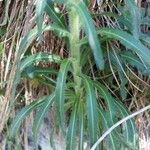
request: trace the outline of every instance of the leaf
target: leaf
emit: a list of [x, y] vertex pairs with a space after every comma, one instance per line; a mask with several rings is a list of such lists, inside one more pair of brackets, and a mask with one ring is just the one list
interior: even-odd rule
[[97, 137], [98, 121], [97, 116], [98, 118], [97, 106], [97, 102], [96, 98], [95, 91], [91, 82], [87, 77], [83, 76], [83, 79], [85, 87], [86, 92], [87, 108], [87, 113], [88, 125], [90, 140], [90, 145], [94, 144], [95, 141], [96, 143]]
[[[126, 140], [129, 145], [132, 146], [133, 150], [135, 147], [135, 150], [137, 146], [138, 148], [138, 135], [135, 124], [134, 123], [133, 119], [131, 119], [129, 120], [123, 124], [124, 128], [123, 126], [123, 133], [125, 137], [124, 136], [124, 140]], [[128, 110], [127, 112], [127, 108], [124, 107], [120, 102], [116, 101], [115, 102], [115, 103], [117, 107], [116, 109], [121, 113], [121, 117], [125, 117], [129, 115]]]
[[42, 27], [44, 20], [44, 13], [47, 2], [46, 1], [48, 0], [36, 0], [36, 12], [35, 10], [36, 17], [36, 21], [38, 29], [39, 36], [40, 34], [41, 36], [42, 31]]
[[55, 91], [56, 97], [55, 96], [56, 100], [55, 100], [57, 111], [58, 117], [60, 125], [61, 128], [64, 133], [65, 133], [64, 130], [64, 122], [65, 124], [64, 116], [65, 112], [64, 114], [64, 108], [65, 92], [66, 82], [67, 74], [69, 70], [70, 64], [71, 64], [70, 60], [63, 60], [61, 64], [57, 79], [56, 87]]
[[[16, 49], [19, 50], [22, 54], [23, 55], [26, 51], [27, 49], [33, 41], [34, 40], [37, 38], [38, 34], [38, 29], [36, 26], [35, 28], [31, 30], [31, 31], [27, 33], [27, 35], [23, 37], [20, 41], [19, 47]], [[49, 25], [43, 25], [42, 23], [42, 33], [48, 31], [57, 31], [58, 34], [59, 32], [59, 36], [63, 37], [71, 35], [69, 33], [69, 32], [53, 24]]]
[[40, 52], [35, 54], [34, 54], [26, 57], [21, 63], [20, 70], [22, 71], [27, 67], [31, 65], [33, 63], [37, 61], [42, 61], [43, 60], [56, 63], [60, 63], [61, 59], [58, 55], [49, 54], [47, 53]]
[[[110, 122], [108, 116], [107, 118], [103, 110], [102, 111], [100, 107], [98, 110], [98, 113], [101, 119], [102, 119], [103, 131], [105, 129], [106, 130], [110, 128], [111, 126], [112, 125], [108, 122]], [[116, 146], [116, 141], [113, 136], [113, 132], [109, 134], [109, 139], [110, 141], [109, 145], [112, 150], [116, 150], [118, 146], [117, 144]]]
[[23, 72], [23, 74], [22, 72], [23, 76], [28, 77], [32, 79], [39, 75], [43, 75], [44, 73], [44, 75], [51, 74], [57, 74], [57, 71], [55, 69], [47, 67], [46, 68], [37, 66], [33, 66], [31, 65], [27, 67], [26, 67]]
[[67, 145], [66, 150], [74, 150], [75, 149], [76, 137], [77, 123], [77, 116], [78, 104], [77, 102], [74, 106], [73, 110], [71, 114], [71, 120], [70, 118], [69, 128], [67, 134]]
[[116, 112], [115, 111], [115, 107], [114, 100], [112, 96], [109, 92], [105, 86], [100, 83], [96, 81], [95, 80], [94, 85], [97, 89], [101, 95], [104, 100], [106, 100], [108, 107], [107, 105], [109, 112], [110, 116], [109, 120], [110, 118], [111, 123], [115, 122], [113, 121], [115, 117]]
[[[101, 94], [101, 95], [107, 102], [108, 106], [109, 114], [104, 112], [103, 110], [99, 109], [100, 112], [99, 112], [103, 120], [104, 126], [107, 129], [113, 125], [113, 124], [118, 120], [114, 121], [114, 118], [118, 119], [116, 118], [120, 117], [118, 118], [123, 117], [124, 117], [123, 115], [127, 114], [127, 111], [125, 107], [119, 103], [118, 105], [118, 101], [113, 98], [109, 93], [106, 88], [107, 87], [105, 87], [99, 83], [96, 83], [95, 85], [98, 90]], [[116, 138], [116, 137], [120, 137], [122, 135], [119, 135], [117, 130], [114, 132], [112, 132], [112, 136], [110, 138], [111, 145], [115, 148], [114, 149], [118, 146], [116, 144], [117, 140], [119, 142]], [[130, 129], [132, 130], [131, 134], [133, 135], [137, 133], [135, 132], [133, 132], [133, 121], [131, 126], [126, 127], [128, 126], [124, 125], [126, 126], [125, 130], [124, 128], [122, 129], [126, 135], [126, 133], [126, 132], [129, 132]], [[130, 140], [132, 141], [133, 139], [131, 140], [132, 137], [129, 138], [129, 134], [130, 133], [127, 133], [128, 137], [123, 137], [128, 140], [129, 139], [129, 141], [126, 142], [129, 142]], [[132, 143], [131, 141], [130, 143], [128, 143], [131, 147], [131, 143]], [[117, 102], [118, 106], [116, 108], [116, 104]], [[120, 112], [121, 112], [121, 115], [117, 113]], [[129, 127], [129, 130], [126, 129], [128, 129]], [[119, 106], [120, 104], [120, 108]], [[105, 111], [107, 112], [107, 110]], [[124, 144], [126, 144], [125, 142]]]
[[78, 112], [79, 120], [79, 147], [78, 148], [79, 150], [83, 150], [84, 136], [83, 138], [84, 133], [83, 135], [84, 129], [84, 103], [80, 101], [79, 106]]
[[140, 72], [144, 75], [150, 75], [149, 69], [150, 71], [150, 65], [145, 62], [142, 62], [138, 57], [138, 56], [128, 51], [124, 51], [126, 52], [122, 52], [121, 55], [121, 56], [124, 61], [124, 62], [130, 64], [132, 67], [136, 67], [139, 71], [142, 71]]
[[132, 31], [131, 31], [135, 39], [139, 39], [140, 31], [140, 11], [138, 7], [136, 5], [134, 0], [127, 0], [125, 1], [131, 16], [131, 18], [130, 22], [132, 22]]
[[126, 86], [125, 86], [128, 82], [127, 78], [125, 76], [122, 71], [119, 70], [118, 72], [121, 83], [120, 86], [120, 94], [122, 98], [122, 100], [125, 100], [127, 97]]
[[150, 36], [149, 36], [145, 34], [141, 34], [140, 37], [141, 41], [143, 41], [143, 43], [149, 46], [150, 46]]
[[52, 21], [59, 26], [63, 28], [65, 28], [63, 15], [61, 15], [57, 13], [56, 12], [54, 8], [54, 6], [52, 2], [47, 3], [49, 2], [47, 2], [46, 7], [46, 11]]
[[150, 61], [149, 56], [150, 58], [150, 52], [148, 48], [143, 45], [140, 41], [135, 39], [133, 36], [128, 33], [127, 32], [116, 29], [108, 28], [103, 28], [99, 30], [98, 31], [99, 34], [107, 36], [107, 37], [112, 39], [113, 38], [119, 40], [122, 44], [128, 48], [133, 50], [139, 55], [143, 58], [142, 59], [150, 65]]
[[83, 4], [85, 3], [81, 1], [77, 3], [71, 3], [76, 10], [81, 19], [83, 23], [83, 26], [85, 30], [88, 37], [88, 40], [91, 48], [97, 65], [99, 69], [104, 69], [104, 63], [103, 54], [101, 49], [99, 40], [98, 39], [94, 24], [92, 19], [85, 4]]
[[36, 143], [37, 139], [37, 135], [39, 131], [41, 125], [46, 113], [47, 113], [51, 105], [54, 100], [55, 95], [53, 94], [49, 96], [47, 96], [47, 97], [42, 105], [39, 107], [37, 112], [36, 113], [35, 118], [33, 124], [33, 128], [32, 128], [34, 140]]
[[25, 118], [25, 116], [26, 118], [28, 114], [36, 108], [40, 106], [44, 103], [46, 98], [48, 97], [46, 96], [43, 97], [38, 100], [33, 102], [29, 105], [26, 106], [19, 111], [16, 116], [13, 120], [13, 122], [11, 124], [9, 134], [10, 138], [13, 138], [17, 132], [21, 124], [21, 123]]

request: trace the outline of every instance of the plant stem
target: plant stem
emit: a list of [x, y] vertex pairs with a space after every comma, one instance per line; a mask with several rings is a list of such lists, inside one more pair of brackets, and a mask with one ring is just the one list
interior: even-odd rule
[[80, 59], [80, 47], [78, 43], [79, 43], [80, 29], [80, 22], [78, 14], [77, 14], [75, 9], [72, 6], [71, 9], [69, 13], [69, 22], [71, 35], [70, 39], [70, 43], [71, 57], [73, 68], [73, 73], [74, 81], [76, 85], [75, 88], [76, 94], [79, 93], [80, 93], [81, 83], [81, 78], [79, 76], [81, 72]]

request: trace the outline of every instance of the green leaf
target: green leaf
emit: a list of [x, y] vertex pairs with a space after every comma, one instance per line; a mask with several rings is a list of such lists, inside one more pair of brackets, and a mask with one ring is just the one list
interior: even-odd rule
[[55, 70], [55, 69], [47, 67], [46, 68], [37, 66], [29, 65], [31, 66], [26, 67], [23, 72], [22, 75], [26, 77], [28, 77], [32, 79], [39, 75], [55, 74], [59, 73]]
[[36, 12], [36, 21], [38, 29], [39, 36], [40, 34], [41, 36], [42, 31], [42, 27], [44, 20], [44, 13], [47, 2], [46, 1], [48, 0], [36, 0], [36, 9], [35, 14]]
[[79, 145], [78, 149], [81, 150], [83, 150], [83, 148], [84, 138], [83, 140], [84, 136], [83, 138], [84, 132], [83, 134], [84, 130], [84, 103], [81, 101], [80, 100], [78, 112], [79, 120]]
[[74, 2], [70, 3], [73, 5], [81, 19], [83, 23], [83, 26], [85, 30], [88, 37], [88, 40], [91, 48], [93, 52], [94, 57], [97, 65], [100, 69], [104, 69], [104, 62], [102, 50], [100, 46], [100, 42], [99, 42], [97, 34], [95, 28], [93, 21], [84, 2], [80, 1], [79, 3], [72, 3]]
[[46, 7], [46, 11], [52, 21], [59, 26], [63, 28], [65, 28], [63, 15], [61, 15], [55, 11], [57, 10], [54, 9], [54, 4], [52, 2], [48, 2], [50, 3], [47, 3]]
[[71, 64], [70, 60], [63, 60], [61, 64], [57, 79], [56, 87], [55, 92], [56, 96], [56, 100], [55, 101], [58, 115], [58, 119], [59, 119], [60, 126], [63, 132], [65, 133], [64, 130], [64, 122], [65, 124], [64, 115], [65, 115], [64, 108], [65, 92], [66, 82], [67, 74], [69, 70], [70, 64]]
[[128, 33], [127, 32], [116, 29], [107, 28], [103, 28], [99, 30], [98, 29], [98, 33], [102, 35], [103, 37], [103, 35], [108, 36], [106, 37], [113, 39], [111, 38], [119, 40], [122, 44], [128, 48], [133, 50], [140, 56], [141, 56], [142, 59], [150, 65], [150, 61], [149, 56], [150, 58], [150, 52], [148, 48], [143, 45], [140, 41], [135, 39], [133, 36]]
[[[123, 124], [123, 134], [125, 138], [123, 139], [127, 141], [128, 145], [132, 146], [133, 150], [135, 147], [135, 150], [138, 146], [138, 135], [136, 127], [134, 122], [133, 119], [131, 119], [129, 120]], [[121, 117], [125, 117], [129, 115], [129, 111], [128, 113], [127, 108], [124, 107], [119, 101], [115, 101], [115, 103], [117, 108], [116, 109], [121, 113]]]
[[[111, 127], [111, 123], [110, 125], [109, 121], [110, 123], [109, 119], [105, 114], [103, 110], [102, 111], [100, 107], [98, 110], [98, 113], [101, 119], [102, 119], [101, 122], [102, 120], [103, 130], [105, 130], [103, 129], [107, 130]], [[112, 150], [116, 150], [118, 146], [117, 144], [116, 146], [116, 141], [113, 136], [113, 132], [109, 134], [109, 139], [106, 139], [110, 141], [109, 144], [109, 145]]]
[[149, 36], [145, 34], [141, 34], [140, 37], [141, 41], [148, 46], [150, 46], [150, 36]]
[[45, 61], [53, 62], [56, 63], [60, 63], [61, 59], [58, 55], [49, 54], [41, 52], [28, 56], [23, 60], [22, 60], [20, 68], [21, 72], [22, 71], [27, 67], [34, 63], [35, 62], [44, 60]]
[[46, 98], [47, 100], [47, 96], [45, 96], [39, 99], [40, 100], [35, 101], [21, 109], [17, 114], [15, 118], [14, 118], [12, 123], [11, 124], [9, 134], [10, 138], [13, 138], [17, 132], [21, 124], [21, 123], [25, 118], [25, 116], [26, 118], [28, 114], [36, 108], [42, 105], [45, 101]]
[[89, 77], [85, 77], [84, 75], [83, 79], [85, 87], [86, 92], [87, 108], [87, 112], [88, 126], [90, 139], [90, 143], [91, 145], [95, 143], [93, 142], [96, 142], [97, 138], [98, 120], [97, 116], [98, 118], [97, 106], [97, 102], [94, 88], [91, 82], [88, 78]]
[[150, 73], [148, 73], [150, 69], [150, 65], [145, 62], [142, 62], [137, 55], [133, 54], [132, 52], [126, 51], [125, 52], [121, 52], [121, 56], [124, 62], [131, 65], [132, 67], [136, 67], [139, 71], [142, 71], [140, 72], [144, 75], [150, 75]]
[[54, 100], [55, 95], [53, 94], [49, 96], [47, 96], [47, 97], [42, 105], [39, 107], [37, 112], [36, 113], [35, 118], [33, 124], [33, 128], [32, 128], [34, 140], [36, 143], [37, 139], [37, 136], [41, 125], [46, 113], [47, 113], [51, 105]]
[[77, 116], [78, 104], [77, 102], [74, 106], [73, 110], [71, 114], [71, 120], [70, 118], [69, 128], [67, 134], [67, 145], [66, 150], [75, 150], [76, 148], [75, 147], [76, 141], [76, 137], [77, 123]]
[[139, 39], [140, 31], [140, 11], [138, 7], [136, 5], [134, 0], [127, 0], [125, 1], [126, 3], [131, 16], [131, 18], [130, 22], [132, 22], [132, 31], [131, 31], [135, 39]]
[[[27, 49], [33, 41], [34, 40], [37, 38], [38, 34], [38, 30], [37, 25], [36, 27], [29, 32], [28, 32], [26, 36], [24, 36], [21, 40], [18, 48], [16, 49], [18, 50], [23, 54], [25, 53]], [[64, 37], [65, 37], [70, 35], [69, 32], [53, 24], [49, 25], [43, 25], [42, 23], [42, 32], [51, 31], [55, 31], [60, 34], [59, 35], [59, 36]]]
[[114, 121], [113, 122], [114, 118], [114, 117], [116, 113], [115, 110], [115, 105], [114, 100], [112, 96], [109, 92], [105, 86], [100, 83], [96, 81], [95, 80], [94, 85], [97, 89], [101, 95], [104, 100], [106, 100], [107, 103], [110, 116], [110, 118], [109, 118], [112, 124]]

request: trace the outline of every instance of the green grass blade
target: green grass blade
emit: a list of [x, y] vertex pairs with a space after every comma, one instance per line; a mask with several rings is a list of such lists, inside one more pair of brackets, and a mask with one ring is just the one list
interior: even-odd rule
[[46, 98], [48, 97], [46, 96], [44, 97], [43, 97], [38, 100], [33, 102], [29, 105], [26, 106], [19, 111], [16, 116], [13, 120], [13, 122], [11, 124], [9, 134], [10, 138], [13, 138], [17, 132], [21, 124], [21, 123], [25, 118], [26, 116], [27, 118], [28, 114], [36, 108], [40, 106], [44, 103]]
[[91, 82], [87, 77], [83, 77], [83, 79], [85, 87], [86, 93], [87, 107], [87, 111], [88, 125], [89, 131], [90, 143], [91, 145], [94, 144], [94, 143], [97, 139], [98, 122], [97, 114], [98, 116], [97, 107], [97, 102], [94, 88]]
[[53, 62], [56, 63], [60, 63], [61, 61], [61, 60], [60, 56], [51, 54], [43, 53], [44, 52], [41, 52], [34, 54], [26, 57], [26, 58], [22, 60], [20, 68], [21, 72], [22, 71], [27, 67], [34, 63], [35, 62], [44, 60], [45, 61]]
[[36, 143], [39, 130], [41, 125], [46, 113], [47, 113], [51, 105], [54, 100], [55, 95], [53, 94], [51, 95], [46, 98], [44, 103], [39, 107], [37, 113], [36, 111], [35, 119], [34, 119], [32, 131], [33, 131], [33, 135], [35, 143]]
[[99, 40], [98, 39], [98, 38], [95, 28], [92, 18], [90, 15], [86, 6], [84, 3], [85, 2], [80, 1], [79, 3], [72, 3], [74, 7], [78, 13], [78, 14], [83, 22], [83, 26], [85, 30], [88, 37], [88, 40], [91, 48], [93, 52], [94, 57], [97, 65], [100, 69], [104, 69], [104, 62], [103, 55]]
[[127, 32], [116, 29], [108, 28], [103, 28], [99, 30], [98, 29], [98, 33], [101, 33], [99, 34], [104, 35], [108, 37], [109, 38], [119, 40], [122, 44], [128, 48], [133, 50], [139, 55], [140, 55], [143, 60], [149, 64], [150, 64], [150, 58], [149, 60], [150, 54], [150, 52], [148, 48], [143, 45], [140, 41], [135, 39], [133, 36], [128, 33]]
[[65, 133], [64, 130], [64, 126], [65, 122], [64, 117], [65, 114], [64, 109], [65, 91], [66, 83], [67, 74], [69, 70], [71, 62], [70, 64], [70, 60], [63, 60], [61, 64], [57, 79], [55, 94], [56, 94], [56, 98], [55, 96], [56, 100], [55, 101], [58, 115], [58, 119], [59, 119], [60, 126], [63, 132]]
[[78, 103], [76, 103], [73, 109], [73, 112], [71, 114], [70, 123], [69, 124], [69, 128], [67, 134], [67, 145], [66, 150], [75, 150], [76, 138], [77, 123], [77, 116], [78, 118], [77, 113], [78, 107]]

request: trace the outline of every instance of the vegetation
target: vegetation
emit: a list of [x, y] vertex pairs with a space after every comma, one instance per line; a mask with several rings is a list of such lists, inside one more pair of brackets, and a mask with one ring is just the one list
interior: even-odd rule
[[[0, 12], [3, 12], [1, 16], [0, 33], [1, 72], [0, 133], [6, 136], [8, 148], [13, 149], [18, 145], [17, 136], [20, 136], [20, 128], [27, 128], [29, 123], [26, 118], [30, 115], [32, 125], [33, 139], [37, 149], [37, 144], [39, 131], [45, 116], [50, 109], [56, 108], [54, 128], [61, 131], [66, 142], [66, 149], [69, 150], [77, 149], [82, 150], [85, 142], [91, 147], [106, 130], [121, 119], [129, 115], [131, 111], [135, 111], [149, 104], [149, 95], [150, 55], [150, 40], [149, 27], [150, 23], [148, 11], [146, 5], [141, 5], [133, 0], [118, 0], [100, 1], [78, 0], [57, 0], [15, 1], [8, 0], [4, 1], [0, 1]], [[133, 118], [125, 122], [113, 130], [99, 145], [99, 149], [110, 149], [114, 150], [125, 149], [139, 149], [139, 134], [137, 119]], [[148, 111], [143, 114], [144, 121], [147, 122], [149, 114]]]

